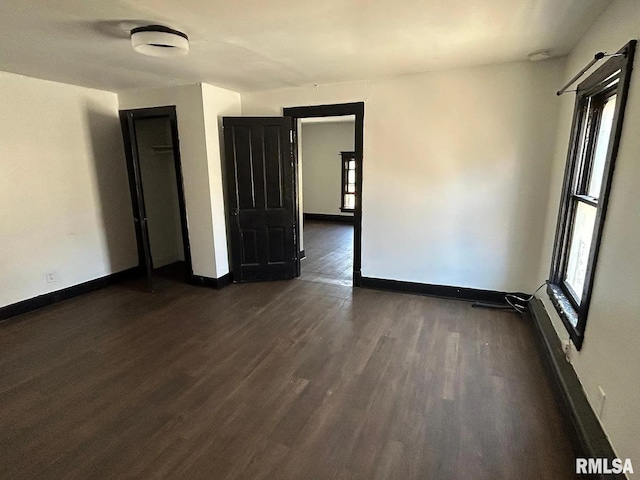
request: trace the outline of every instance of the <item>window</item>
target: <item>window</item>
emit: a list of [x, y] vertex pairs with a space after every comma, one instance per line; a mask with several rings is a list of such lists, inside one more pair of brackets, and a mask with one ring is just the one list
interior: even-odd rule
[[604, 223], [609, 192], [621, 133], [626, 99], [634, 53], [635, 41], [632, 41], [612, 57], [578, 86], [577, 91], [570, 145], [567, 161], [548, 291], [550, 297], [578, 350], [582, 347], [600, 240]]
[[342, 166], [342, 184], [341, 207], [341, 212], [353, 212], [355, 208], [356, 190], [356, 169], [355, 152], [341, 152]]

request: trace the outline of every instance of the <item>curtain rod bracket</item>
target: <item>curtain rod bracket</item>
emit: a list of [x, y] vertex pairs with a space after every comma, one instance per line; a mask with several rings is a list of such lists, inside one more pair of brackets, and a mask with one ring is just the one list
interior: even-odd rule
[[[623, 53], [618, 53], [608, 54], [604, 52], [599, 52], [595, 54], [593, 59], [582, 69], [558, 91], [556, 93], [557, 96], [561, 96], [564, 92], [569, 92], [568, 88], [576, 82], [587, 71], [596, 63], [606, 57], [616, 57], [620, 56], [627, 57], [627, 49], [625, 49]], [[577, 89], [569, 91], [572, 92], [577, 91]]]

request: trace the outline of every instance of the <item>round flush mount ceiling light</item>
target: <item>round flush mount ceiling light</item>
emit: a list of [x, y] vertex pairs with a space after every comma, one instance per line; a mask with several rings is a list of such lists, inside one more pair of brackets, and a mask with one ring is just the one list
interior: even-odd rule
[[131, 42], [134, 50], [139, 53], [150, 56], [163, 57], [186, 55], [189, 51], [189, 43], [187, 35], [179, 31], [160, 25], [150, 25], [148, 26], [138, 27], [131, 30]]
[[527, 56], [530, 61], [540, 61], [544, 60], [549, 59], [551, 55], [549, 50], [543, 49], [545, 50], [538, 50], [531, 53]]

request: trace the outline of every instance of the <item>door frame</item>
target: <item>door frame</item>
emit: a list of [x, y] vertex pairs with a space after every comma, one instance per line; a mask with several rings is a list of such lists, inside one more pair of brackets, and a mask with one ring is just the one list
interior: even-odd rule
[[299, 252], [300, 224], [297, 220], [299, 216], [299, 203], [298, 194], [299, 188], [297, 148], [298, 136], [298, 120], [302, 118], [310, 118], [355, 115], [355, 143], [354, 147], [356, 166], [356, 199], [354, 211], [354, 235], [353, 258], [353, 286], [361, 287], [361, 248], [362, 226], [362, 196], [363, 174], [363, 156], [364, 102], [353, 102], [349, 103], [309, 106], [287, 107], [283, 109], [283, 115], [293, 117], [293, 130], [294, 150], [296, 166], [295, 173], [295, 206], [297, 214], [296, 221], [296, 230], [297, 248]]
[[121, 123], [132, 205], [134, 215], [139, 261], [139, 268], [144, 268], [148, 277], [149, 290], [153, 290], [152, 286], [151, 275], [152, 266], [148, 260], [144, 250], [150, 252], [150, 241], [147, 230], [143, 226], [141, 219], [136, 219], [136, 212], [144, 212], [144, 219], [146, 228], [146, 217], [136, 134], [133, 126], [135, 120], [158, 118], [168, 118], [170, 123], [173, 155], [178, 197], [178, 202], [182, 235], [187, 281], [193, 284], [194, 278], [191, 255], [184, 189], [184, 184], [179, 144], [179, 138], [177, 122], [176, 106], [167, 106], [120, 110], [119, 114]]

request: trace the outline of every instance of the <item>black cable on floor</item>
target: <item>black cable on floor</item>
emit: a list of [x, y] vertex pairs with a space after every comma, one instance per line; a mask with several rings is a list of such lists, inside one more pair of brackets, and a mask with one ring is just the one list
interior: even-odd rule
[[513, 310], [519, 313], [525, 312], [528, 304], [535, 296], [535, 294], [547, 284], [549, 280], [547, 280], [542, 284], [530, 295], [526, 297], [519, 296], [521, 294], [510, 293], [505, 295], [505, 300], [508, 305], [496, 304], [481, 302], [474, 302], [471, 307], [478, 308], [486, 308], [500, 310]]

